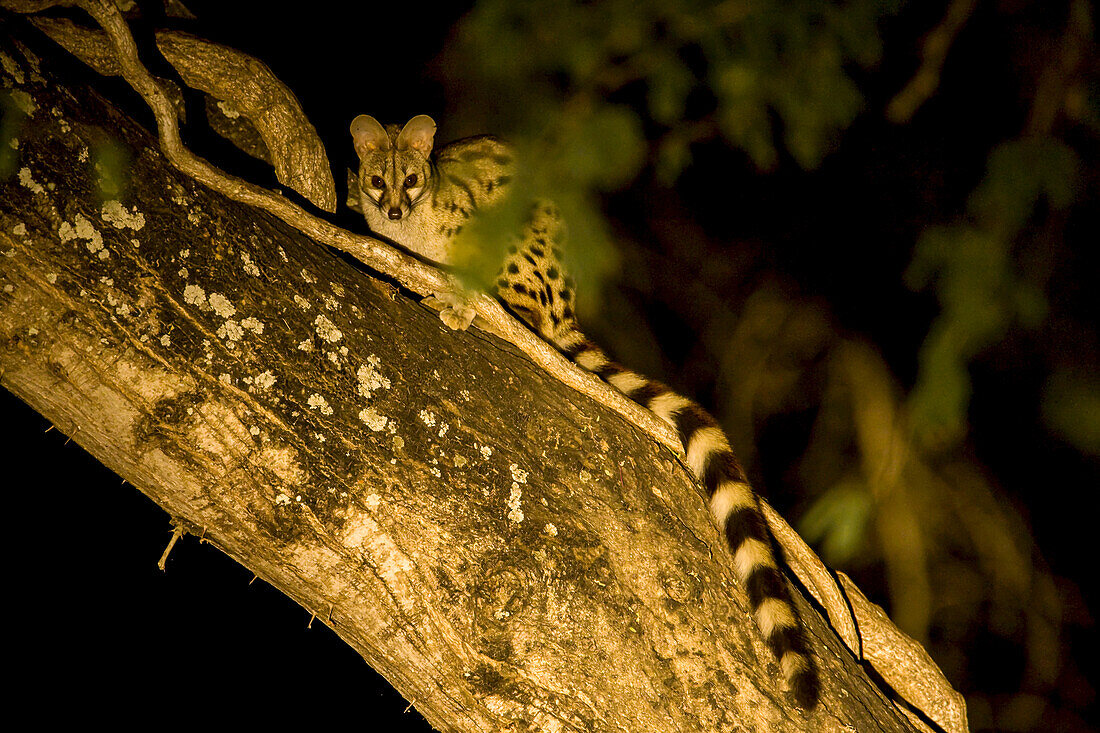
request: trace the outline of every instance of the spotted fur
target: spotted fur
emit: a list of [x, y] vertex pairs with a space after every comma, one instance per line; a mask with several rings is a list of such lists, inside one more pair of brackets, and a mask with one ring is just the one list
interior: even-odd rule
[[[746, 589], [753, 616], [800, 705], [812, 709], [819, 696], [819, 678], [787, 584], [780, 570], [771, 535], [754, 492], [717, 421], [700, 406], [662, 384], [615, 363], [576, 327], [574, 283], [562, 266], [560, 217], [551, 203], [535, 205], [528, 221], [511, 243], [495, 284], [497, 297], [559, 351], [659, 417], [679, 433], [688, 467], [705, 489], [711, 511], [728, 542], [736, 574]], [[449, 247], [458, 231], [478, 207], [495, 201], [510, 176], [511, 158], [506, 146], [492, 138], [471, 138], [447, 145], [430, 158], [431, 136], [424, 151], [413, 143], [435, 124], [426, 116], [415, 117], [403, 128], [384, 128], [371, 118], [360, 117], [351, 126], [360, 160], [359, 192], [348, 192], [374, 231], [436, 262], [448, 262]], [[393, 192], [412, 171], [417, 173], [422, 190]], [[363, 192], [374, 176], [391, 187], [388, 199], [383, 189]], [[390, 215], [393, 206], [399, 207], [399, 216]]]

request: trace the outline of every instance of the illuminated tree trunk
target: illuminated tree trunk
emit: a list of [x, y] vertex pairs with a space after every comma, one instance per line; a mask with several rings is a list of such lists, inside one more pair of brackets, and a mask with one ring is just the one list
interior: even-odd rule
[[794, 709], [734, 578], [728, 553], [688, 472], [677, 458], [622, 418], [548, 376], [509, 345], [478, 331], [452, 332], [434, 313], [286, 225], [201, 187], [166, 165], [152, 137], [93, 92], [55, 75], [37, 38], [16, 45], [7, 29], [2, 36], [5, 119], [17, 121], [5, 154], [10, 174], [0, 186], [0, 382], [163, 508], [181, 528], [210, 542], [317, 615], [391, 682], [437, 729], [451, 731], [911, 730], [814, 611], [799, 599], [825, 685], [822, 703], [808, 715]]

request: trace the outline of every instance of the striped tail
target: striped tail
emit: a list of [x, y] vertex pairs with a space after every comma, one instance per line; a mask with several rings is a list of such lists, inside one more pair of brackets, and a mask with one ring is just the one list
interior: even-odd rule
[[770, 534], [757, 497], [735, 457], [724, 433], [712, 416], [692, 401], [672, 391], [662, 383], [649, 379], [612, 362], [602, 350], [579, 331], [567, 326], [553, 340], [556, 347], [579, 366], [595, 374], [634, 401], [647, 408], [678, 431], [686, 453], [686, 461], [696, 478], [705, 488], [713, 515], [724, 532], [733, 555], [735, 572], [746, 589], [755, 620], [800, 705], [807, 709], [813, 708], [818, 700], [820, 685], [816, 668], [810, 655], [805, 635], [791, 599], [789, 588], [779, 569]]

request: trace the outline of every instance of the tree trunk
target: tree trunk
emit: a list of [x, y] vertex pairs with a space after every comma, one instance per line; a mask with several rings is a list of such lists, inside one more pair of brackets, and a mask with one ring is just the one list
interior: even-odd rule
[[[911, 730], [811, 607], [798, 598], [824, 682], [823, 702], [810, 714], [795, 709], [731, 571], [731, 558], [689, 473], [676, 457], [614, 413], [547, 376], [508, 344], [478, 331], [452, 332], [428, 309], [274, 219], [212, 193], [167, 166], [151, 136], [86, 87], [70, 85], [51, 71], [47, 46], [1, 33], [6, 125], [18, 123], [7, 152], [11, 174], [0, 186], [0, 378], [5, 386], [160, 506], [185, 530], [204, 538], [311, 611], [385, 676], [440, 731]], [[112, 143], [128, 160], [121, 192], [100, 196]]]

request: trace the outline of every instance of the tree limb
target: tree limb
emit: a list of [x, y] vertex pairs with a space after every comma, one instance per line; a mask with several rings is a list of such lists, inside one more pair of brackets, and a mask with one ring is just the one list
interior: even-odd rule
[[[31, 119], [16, 141], [22, 158], [18, 179], [5, 182], [0, 213], [0, 380], [91, 452], [192, 529], [325, 620], [442, 730], [725, 730], [751, 720], [767, 730], [910, 730], [812, 608], [800, 601], [826, 681], [826, 698], [809, 721], [787, 703], [774, 662], [748, 617], [723, 542], [684, 466], [610, 411], [567, 389], [498, 340], [444, 329], [434, 315], [331, 255], [283, 223], [238, 205], [171, 171], [143, 133], [87, 91], [28, 76], [19, 86]], [[86, 141], [108, 131], [134, 152], [128, 201], [93, 202]], [[3, 52], [37, 68], [40, 59], [7, 47]], [[198, 174], [215, 169], [199, 160]]]

